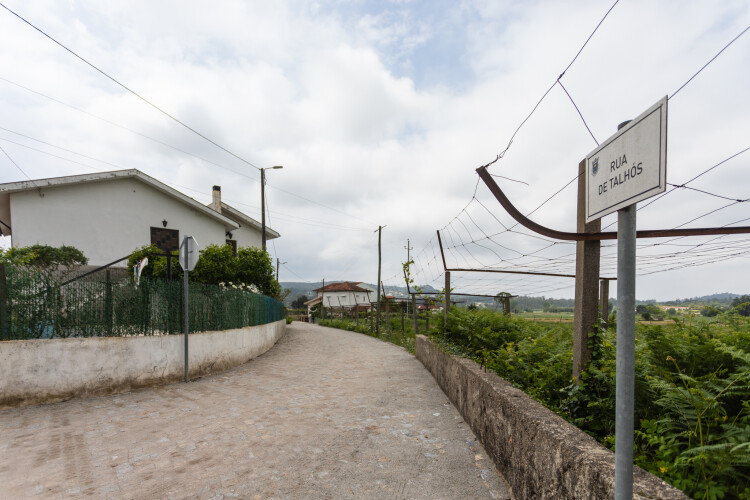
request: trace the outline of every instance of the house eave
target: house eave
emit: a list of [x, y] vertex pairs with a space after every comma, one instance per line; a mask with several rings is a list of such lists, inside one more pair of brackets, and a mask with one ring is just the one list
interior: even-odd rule
[[[230, 218], [226, 217], [188, 196], [151, 177], [136, 169], [114, 171], [40, 179], [0, 184], [0, 197], [4, 197], [14, 193], [39, 189], [39, 190], [72, 185], [103, 182], [120, 179], [134, 178], [167, 195], [178, 200], [205, 215], [222, 223], [227, 230], [235, 230], [239, 228], [239, 224]], [[11, 225], [12, 221], [4, 221]]]

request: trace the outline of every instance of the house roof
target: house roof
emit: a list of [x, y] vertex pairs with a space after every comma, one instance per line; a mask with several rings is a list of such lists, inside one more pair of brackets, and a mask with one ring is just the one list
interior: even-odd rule
[[305, 306], [314, 306], [322, 302], [322, 297], [319, 296], [317, 297], [305, 302], [304, 303]]
[[[220, 222], [229, 230], [236, 230], [240, 226], [233, 218], [221, 214], [178, 191], [136, 169], [114, 171], [31, 180], [0, 184], [0, 206], [8, 203], [9, 195], [13, 193], [39, 189], [46, 189], [70, 185], [103, 182], [119, 179], [136, 179], [200, 212], [207, 216]], [[236, 210], [232, 209], [234, 213], [242, 214]], [[12, 226], [11, 220], [6, 222]]]
[[[260, 232], [262, 229], [262, 223], [250, 217], [231, 206], [221, 201], [221, 214], [230, 218], [242, 226], [243, 224], [246, 226], [252, 227]], [[266, 229], [266, 239], [274, 239], [280, 237], [279, 233], [271, 228], [267, 224]], [[206, 206], [213, 210], [211, 202]]]
[[312, 291], [319, 292], [339, 292], [343, 291], [362, 292], [370, 292], [372, 291], [367, 289], [357, 286], [363, 282], [343, 282], [339, 283], [332, 283], [319, 288]]

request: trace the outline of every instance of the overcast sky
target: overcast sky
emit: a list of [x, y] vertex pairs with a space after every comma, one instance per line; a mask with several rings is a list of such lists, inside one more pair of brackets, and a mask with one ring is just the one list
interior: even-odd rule
[[[513, 222], [479, 181], [474, 169], [497, 158], [516, 129], [573, 58], [613, 3], [609, 1], [226, 1], [202, 2], [2, 0], [4, 4], [117, 80], [256, 167], [285, 166], [267, 174], [270, 225], [283, 235], [268, 246], [272, 257], [282, 260], [280, 281], [352, 280], [374, 283], [377, 278], [377, 227], [382, 224], [383, 282], [399, 285], [410, 239], [417, 281], [442, 287], [442, 264], [434, 235], [441, 228], [449, 267], [518, 267], [566, 274], [574, 271], [570, 245], [533, 237], [528, 230], [503, 231]], [[134, 167], [206, 204], [213, 185], [221, 185], [224, 201], [260, 219], [259, 171], [205, 141], [142, 102], [5, 10], [0, 11], [0, 144], [19, 168], [0, 152], [0, 183], [41, 178]], [[554, 87], [516, 136], [506, 155], [490, 168], [497, 181], [523, 213], [531, 212], [575, 177], [580, 160], [615, 132], [618, 123], [636, 116], [666, 95], [670, 96], [728, 43], [750, 25], [750, 5], [745, 1], [620, 1], [561, 80], [592, 132], [593, 139], [561, 85]], [[750, 145], [750, 34], [746, 33], [669, 101], [668, 182], [680, 185]], [[749, 237], [640, 241], [637, 298], [672, 299], [721, 292], [750, 293]], [[638, 229], [748, 225], [750, 202], [725, 205], [750, 197], [749, 151], [726, 162], [687, 185], [702, 192], [681, 188], [638, 212]], [[523, 293], [563, 298], [573, 296], [573, 280], [509, 279], [501, 275], [453, 274], [456, 291]], [[575, 231], [575, 182], [530, 216], [535, 222], [560, 230]], [[603, 251], [603, 276], [615, 276], [615, 249], [610, 242]], [[616, 231], [616, 214], [602, 220], [602, 225]]]

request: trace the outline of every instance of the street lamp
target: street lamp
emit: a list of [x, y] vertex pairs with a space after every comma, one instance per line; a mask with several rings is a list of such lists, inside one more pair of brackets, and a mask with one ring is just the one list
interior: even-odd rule
[[266, 235], [265, 212], [265, 170], [270, 169], [282, 169], [284, 166], [275, 166], [267, 168], [260, 168], [261, 174], [261, 194], [262, 216], [262, 248], [265, 253], [266, 250]]

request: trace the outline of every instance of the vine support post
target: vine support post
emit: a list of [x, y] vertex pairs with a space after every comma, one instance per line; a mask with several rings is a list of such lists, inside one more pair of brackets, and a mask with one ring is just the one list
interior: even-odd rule
[[[598, 286], [600, 267], [600, 240], [595, 240], [576, 241], [576, 266], [575, 289], [573, 358], [572, 377], [578, 381], [590, 358], [590, 349], [588, 345], [589, 335], [598, 323], [599, 290]], [[598, 233], [601, 229], [601, 223], [599, 219], [586, 224], [586, 159], [579, 163], [578, 174], [577, 223], [577, 233]]]
[[411, 298], [412, 308], [413, 324], [414, 328], [414, 332], [415, 338], [418, 333], [418, 311], [416, 301], [416, 294], [412, 294]]
[[606, 330], [608, 327], [609, 299], [609, 279], [600, 279], [600, 293], [599, 306], [601, 318], [600, 324], [602, 330]]
[[445, 270], [445, 281], [444, 304], [444, 335], [448, 334], [447, 333], [448, 323], [448, 317], [450, 309], [450, 275], [450, 271]]

